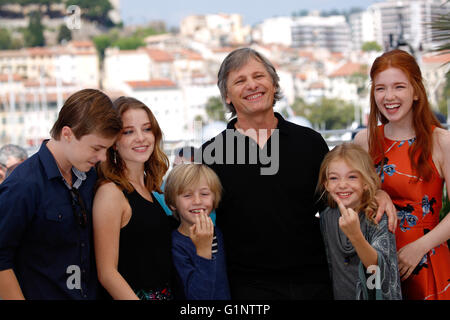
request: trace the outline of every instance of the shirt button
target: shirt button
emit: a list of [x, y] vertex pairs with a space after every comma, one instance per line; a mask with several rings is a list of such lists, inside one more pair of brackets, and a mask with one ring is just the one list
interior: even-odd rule
[[81, 247], [85, 247], [85, 243], [83, 241], [81, 244]]

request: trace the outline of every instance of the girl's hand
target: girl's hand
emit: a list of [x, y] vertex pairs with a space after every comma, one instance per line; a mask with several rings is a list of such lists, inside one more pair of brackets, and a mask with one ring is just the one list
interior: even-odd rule
[[411, 274], [419, 263], [425, 254], [426, 254], [427, 250], [421, 246], [420, 239], [415, 241], [408, 244], [403, 247], [397, 252], [398, 260], [398, 264], [400, 276], [402, 281], [406, 280]]
[[338, 205], [341, 215], [339, 219], [339, 226], [346, 236], [352, 242], [362, 236], [358, 214], [351, 208], [346, 208], [343, 204], [337, 197], [333, 196], [334, 199]]
[[196, 248], [198, 255], [207, 259], [212, 259], [212, 243], [214, 232], [214, 226], [210, 217], [202, 210], [200, 214], [196, 215], [196, 222], [189, 229], [189, 236], [194, 244]]

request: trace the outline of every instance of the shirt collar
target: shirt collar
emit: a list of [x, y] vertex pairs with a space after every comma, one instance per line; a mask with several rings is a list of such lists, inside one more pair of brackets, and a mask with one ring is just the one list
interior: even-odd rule
[[[43, 140], [43, 142], [38, 152], [39, 157], [42, 165], [49, 180], [60, 177], [62, 178], [66, 185], [69, 189], [71, 188], [64, 179], [57, 165], [56, 161], [54, 157], [46, 145], [49, 139]], [[78, 189], [82, 183], [87, 178], [87, 174], [81, 171], [74, 167], [72, 167], [72, 171], [77, 179], [73, 184], [73, 187]]]
[[[277, 129], [279, 129], [281, 134], [287, 134], [288, 132], [288, 128], [286, 124], [286, 120], [277, 112], [274, 112], [275, 117], [278, 119]], [[231, 129], [235, 130], [236, 129], [235, 126], [236, 123], [238, 118], [236, 117], [235, 116], [227, 125], [227, 129]]]

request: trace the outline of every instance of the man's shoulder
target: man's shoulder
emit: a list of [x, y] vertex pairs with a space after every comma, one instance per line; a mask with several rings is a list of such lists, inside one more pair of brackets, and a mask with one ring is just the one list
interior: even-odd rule
[[321, 134], [315, 130], [309, 127], [304, 126], [296, 124], [287, 120], [285, 120], [284, 125], [289, 132], [295, 134], [299, 134], [304, 136], [308, 136], [312, 138], [323, 140], [323, 138]]

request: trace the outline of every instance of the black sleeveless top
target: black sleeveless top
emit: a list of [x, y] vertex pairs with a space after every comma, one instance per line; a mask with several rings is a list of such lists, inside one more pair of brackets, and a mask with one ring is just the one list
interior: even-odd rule
[[165, 212], [155, 198], [153, 203], [145, 199], [135, 190], [130, 193], [124, 192], [132, 210], [131, 218], [127, 225], [122, 228], [120, 232], [119, 252], [118, 271], [124, 278], [135, 292], [141, 290], [160, 290], [164, 288], [170, 288], [171, 270], [171, 242], [169, 220]]

